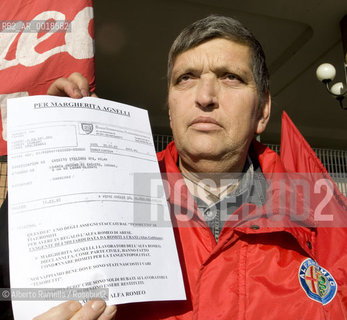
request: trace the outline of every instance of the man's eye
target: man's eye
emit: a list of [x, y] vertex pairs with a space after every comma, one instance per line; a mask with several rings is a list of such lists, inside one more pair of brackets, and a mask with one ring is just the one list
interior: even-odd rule
[[184, 74], [183, 76], [182, 74], [179, 78], [178, 76], [177, 83], [185, 82], [191, 79], [192, 79], [192, 75], [188, 74]]
[[228, 74], [224, 74], [223, 78], [231, 81], [236, 81], [243, 82], [243, 80], [238, 75], [230, 73], [226, 73]]

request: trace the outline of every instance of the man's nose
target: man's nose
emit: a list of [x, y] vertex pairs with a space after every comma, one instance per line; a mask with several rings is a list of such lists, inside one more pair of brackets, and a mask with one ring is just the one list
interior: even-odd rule
[[216, 108], [218, 103], [217, 94], [218, 89], [217, 87], [218, 85], [216, 79], [212, 78], [213, 77], [209, 77], [207, 78], [200, 78], [199, 81], [197, 88], [196, 95], [196, 103], [198, 107], [203, 108]]

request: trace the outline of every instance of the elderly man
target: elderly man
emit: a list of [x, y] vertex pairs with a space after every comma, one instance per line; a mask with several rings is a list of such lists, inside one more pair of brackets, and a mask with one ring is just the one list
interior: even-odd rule
[[[168, 74], [169, 90], [168, 97], [170, 124], [175, 139], [165, 150], [158, 154], [159, 165], [163, 174], [173, 188], [179, 180], [184, 181], [179, 200], [169, 197], [176, 239], [187, 295], [187, 301], [141, 303], [106, 307], [102, 301], [90, 301], [82, 307], [78, 302], [66, 302], [41, 315], [36, 319], [112, 319], [170, 319], [174, 320], [231, 319], [341, 319], [347, 316], [346, 305], [331, 273], [317, 265], [326, 262], [318, 260], [315, 233], [311, 228], [296, 224], [289, 219], [286, 225], [266, 227], [266, 217], [260, 213], [254, 219], [244, 219], [244, 213], [266, 212], [268, 199], [276, 196], [274, 190], [269, 190], [266, 178], [270, 172], [285, 172], [277, 155], [253, 139], [264, 131], [269, 120], [271, 103], [268, 81], [268, 73], [262, 48], [253, 35], [236, 20], [219, 16], [210, 16], [186, 27], [174, 42], [169, 54]], [[79, 74], [73, 74], [67, 79], [59, 79], [49, 89], [48, 94], [67, 95], [77, 98], [88, 95], [88, 81]], [[319, 273], [325, 275], [325, 288], [318, 286]], [[341, 278], [345, 272], [340, 267], [334, 277]]]

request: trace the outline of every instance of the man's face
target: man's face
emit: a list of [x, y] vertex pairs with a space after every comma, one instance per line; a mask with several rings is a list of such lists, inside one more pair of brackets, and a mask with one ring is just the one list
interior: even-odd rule
[[263, 132], [266, 126], [270, 110], [270, 101], [266, 103], [264, 108], [259, 109], [260, 100], [252, 73], [250, 49], [246, 46], [224, 39], [213, 39], [178, 55], [174, 64], [170, 83], [168, 100], [169, 104], [170, 125], [172, 130], [177, 148], [181, 157], [186, 161], [196, 162], [202, 159], [224, 161], [237, 157], [245, 157], [250, 143], [255, 133], [259, 134]]

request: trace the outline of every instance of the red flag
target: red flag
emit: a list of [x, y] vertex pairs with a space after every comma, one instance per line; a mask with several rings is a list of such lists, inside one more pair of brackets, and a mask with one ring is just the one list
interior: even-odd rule
[[[281, 159], [286, 169], [290, 172], [298, 172], [302, 176], [309, 180], [313, 190], [310, 200], [310, 207], [313, 209], [317, 227], [316, 232], [317, 255], [326, 266], [334, 268], [337, 274], [347, 266], [346, 253], [347, 248], [345, 244], [347, 237], [347, 198], [341, 193], [323, 165], [312, 149], [288, 116], [284, 111], [282, 117], [281, 144]], [[334, 254], [327, 249], [334, 246]], [[347, 284], [343, 290], [347, 290]]]
[[281, 159], [287, 170], [292, 172], [313, 173], [325, 173], [331, 179], [326, 169], [308, 143], [301, 134], [289, 117], [285, 111], [283, 111], [282, 116], [281, 144], [280, 155]]
[[291, 120], [285, 111], [283, 111], [282, 116], [281, 142], [280, 155], [282, 161], [287, 171], [292, 172], [303, 173], [310, 174], [312, 180], [316, 181], [323, 178], [329, 181], [334, 190], [335, 197], [337, 197], [339, 202], [347, 208], [347, 199], [340, 191], [322, 163], [315, 153]]
[[0, 76], [2, 80], [0, 84], [0, 104], [1, 108], [0, 135], [0, 155], [7, 155], [6, 144], [6, 104], [7, 98], [30, 95], [45, 94], [52, 82], [60, 77], [67, 77], [73, 72], [81, 72], [88, 80], [93, 91], [95, 87], [94, 62], [94, 32], [92, 0], [52, 0], [48, 1], [36, 0], [19, 0], [10, 2], [6, 1], [0, 1]]

